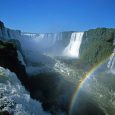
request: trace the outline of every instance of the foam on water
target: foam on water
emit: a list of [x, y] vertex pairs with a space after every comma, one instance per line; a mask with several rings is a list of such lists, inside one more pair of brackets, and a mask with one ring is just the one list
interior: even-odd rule
[[17, 115], [51, 115], [48, 113], [44, 112], [41, 106], [41, 102], [40, 104], [38, 101], [31, 99], [30, 95], [29, 94], [21, 84], [19, 80], [17, 79], [16, 75], [8, 70], [1, 67], [0, 68], [0, 112], [2, 112], [6, 111], [10, 113], [10, 114]]

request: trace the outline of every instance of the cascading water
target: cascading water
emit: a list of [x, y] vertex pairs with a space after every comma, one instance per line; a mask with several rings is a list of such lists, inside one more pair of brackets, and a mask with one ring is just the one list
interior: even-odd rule
[[72, 33], [71, 37], [70, 42], [64, 50], [63, 53], [64, 55], [70, 57], [74, 57], [78, 58], [79, 56], [79, 51], [80, 45], [82, 41], [82, 38], [84, 33], [82, 32], [75, 32], [73, 33]]
[[11, 114], [16, 115], [51, 115], [48, 113], [44, 112], [42, 108], [41, 103], [38, 102], [38, 101], [31, 99], [30, 95], [29, 94], [21, 84], [16, 75], [8, 70], [1, 67], [0, 68], [0, 115], [3, 114], [5, 113], [3, 112], [8, 112], [9, 114], [7, 115]]
[[[112, 55], [111, 55], [109, 60], [107, 66], [110, 70], [111, 73], [114, 74], [115, 74], [115, 47], [114, 49]], [[113, 45], [115, 46], [115, 40], [114, 38]]]
[[112, 74], [115, 74], [115, 48], [111, 56], [107, 65], [107, 66], [110, 70]]

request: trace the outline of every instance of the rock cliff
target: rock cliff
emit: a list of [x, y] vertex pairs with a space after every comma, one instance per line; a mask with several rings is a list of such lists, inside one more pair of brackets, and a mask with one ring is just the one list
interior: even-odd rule
[[13, 43], [4, 41], [0, 41], [0, 66], [5, 67], [3, 68], [7, 68], [13, 72], [16, 73], [16, 74], [20, 80], [23, 84], [27, 84], [27, 77], [25, 68], [21, 61], [18, 60], [18, 57], [16, 45]]
[[108, 58], [111, 54], [114, 48], [113, 43], [113, 42], [115, 38], [115, 29], [102, 28], [98, 28], [96, 29], [92, 29], [85, 32], [83, 37], [80, 49], [80, 58], [88, 64], [89, 64], [93, 65], [102, 61]]

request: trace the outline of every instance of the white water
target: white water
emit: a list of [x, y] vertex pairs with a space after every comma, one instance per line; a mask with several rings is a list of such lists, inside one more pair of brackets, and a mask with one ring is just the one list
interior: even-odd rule
[[[80, 77], [78, 71], [76, 71], [74, 70], [65, 63], [58, 61], [60, 60], [55, 60], [56, 62], [54, 66], [55, 67], [53, 67], [56, 72], [60, 73], [60, 75], [62, 75], [64, 79], [65, 79], [70, 82], [75, 83], [79, 80], [80, 80], [81, 75]], [[77, 76], [77, 77], [76, 78], [76, 76]]]
[[72, 33], [71, 37], [70, 42], [64, 50], [63, 53], [64, 55], [70, 57], [74, 57], [78, 58], [79, 56], [79, 51], [82, 40], [83, 34], [85, 33], [81, 32], [76, 32]]
[[19, 50], [17, 50], [18, 58], [19, 62], [20, 60], [21, 62], [24, 66], [26, 66], [26, 62], [25, 64], [24, 59], [22, 55]]
[[17, 79], [16, 75], [8, 70], [1, 67], [0, 68], [0, 112], [6, 111], [10, 113], [10, 114], [17, 115], [51, 115], [48, 113], [44, 112], [42, 108], [40, 103], [38, 101], [31, 99], [29, 94], [21, 84], [19, 80]]
[[110, 57], [109, 62], [108, 62], [107, 66], [110, 70], [112, 74], [115, 74], [115, 48], [111, 56]]
[[[107, 66], [110, 70], [111, 73], [114, 74], [115, 74], [115, 47], [114, 49], [112, 55], [111, 55], [109, 60]], [[114, 38], [113, 45], [115, 46], [115, 40]]]

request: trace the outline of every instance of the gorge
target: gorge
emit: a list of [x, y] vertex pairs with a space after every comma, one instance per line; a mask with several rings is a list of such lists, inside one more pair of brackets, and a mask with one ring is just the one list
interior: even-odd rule
[[[92, 29], [84, 32], [68, 31], [56, 33], [47, 33], [43, 34], [22, 32], [19, 30], [15, 30], [9, 29], [4, 26], [3, 22], [0, 22], [0, 85], [0, 114], [10, 114], [19, 115], [19, 111], [23, 115], [61, 115], [115, 115], [115, 83], [114, 85], [115, 77], [115, 55], [114, 51], [115, 47], [114, 40], [115, 42], [115, 29], [107, 28], [102, 28]], [[7, 103], [4, 105], [5, 100], [7, 97]]]

